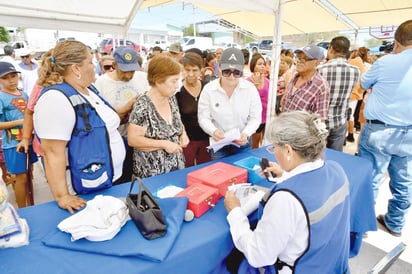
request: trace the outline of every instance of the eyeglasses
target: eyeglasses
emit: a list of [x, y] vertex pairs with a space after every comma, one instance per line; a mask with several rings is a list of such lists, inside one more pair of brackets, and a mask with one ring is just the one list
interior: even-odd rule
[[274, 154], [274, 146], [273, 145], [269, 145], [267, 146], [266, 147], [266, 151], [271, 154]]
[[22, 59], [25, 59], [30, 57], [30, 55], [25, 55], [27, 56], [21, 56]]
[[226, 77], [230, 77], [230, 76], [232, 73], [235, 78], [240, 78], [242, 76], [242, 72], [238, 70], [235, 70], [227, 69], [222, 71], [222, 76]]
[[308, 59], [304, 57], [296, 57], [296, 60], [299, 61], [299, 62], [304, 64], [304, 63], [315, 60], [317, 59]]
[[105, 65], [103, 66], [104, 70], [107, 70], [114, 69], [112, 65]]

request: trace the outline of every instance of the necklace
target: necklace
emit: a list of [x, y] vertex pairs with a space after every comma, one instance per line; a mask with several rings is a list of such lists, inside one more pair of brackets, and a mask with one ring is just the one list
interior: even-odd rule
[[195, 85], [191, 86], [187, 85], [185, 85], [185, 87], [188, 92], [194, 99], [197, 103], [198, 98], [200, 94], [201, 89], [201, 85], [199, 81], [197, 81]]

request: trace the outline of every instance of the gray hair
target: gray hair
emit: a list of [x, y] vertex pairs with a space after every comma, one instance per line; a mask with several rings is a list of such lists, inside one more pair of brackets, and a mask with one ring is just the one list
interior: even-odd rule
[[280, 114], [269, 124], [268, 137], [271, 142], [276, 145], [282, 146], [289, 144], [296, 153], [308, 161], [312, 161], [318, 159], [323, 155], [323, 151], [326, 146], [326, 140], [328, 133], [325, 123], [321, 119], [320, 115], [318, 114], [301, 111], [293, 111]]

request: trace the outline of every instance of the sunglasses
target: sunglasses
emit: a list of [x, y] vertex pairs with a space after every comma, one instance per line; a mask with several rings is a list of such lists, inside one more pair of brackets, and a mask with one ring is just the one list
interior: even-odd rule
[[25, 59], [30, 57], [30, 55], [25, 55], [27, 56], [21, 56], [22, 59]]
[[104, 70], [107, 70], [114, 69], [112, 65], [105, 65], [103, 66]]
[[235, 78], [240, 78], [242, 76], [242, 72], [238, 70], [235, 70], [227, 69], [222, 71], [222, 76], [226, 77], [230, 77], [230, 76], [232, 73]]

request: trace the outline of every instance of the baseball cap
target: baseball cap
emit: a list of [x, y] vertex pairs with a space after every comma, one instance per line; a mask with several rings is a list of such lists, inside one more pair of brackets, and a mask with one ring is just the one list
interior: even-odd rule
[[301, 49], [295, 50], [295, 53], [299, 53], [301, 52], [311, 59], [319, 60], [323, 60], [325, 56], [324, 57], [324, 52], [322, 48], [318, 46], [314, 45], [309, 45], [311, 46], [307, 46]]
[[178, 42], [171, 44], [169, 48], [169, 52], [176, 53], [181, 53], [183, 51], [182, 48], [181, 44]]
[[235, 69], [239, 71], [243, 71], [244, 63], [244, 58], [243, 54], [240, 49], [234, 48], [229, 48], [224, 50], [221, 57], [220, 64], [221, 70], [231, 69]]
[[8, 62], [0, 62], [0, 77], [2, 77], [10, 73], [19, 73], [21, 72], [17, 71], [13, 64], [12, 64]]
[[19, 56], [26, 56], [31, 55], [34, 53], [32, 51], [25, 49], [23, 49], [23, 50], [19, 52]]
[[137, 58], [137, 53], [133, 50], [135, 49], [124, 47], [125, 46], [121, 46], [117, 48], [116, 49], [114, 55], [114, 59], [119, 69], [123, 72], [135, 71], [140, 70], [140, 66], [139, 66]]

